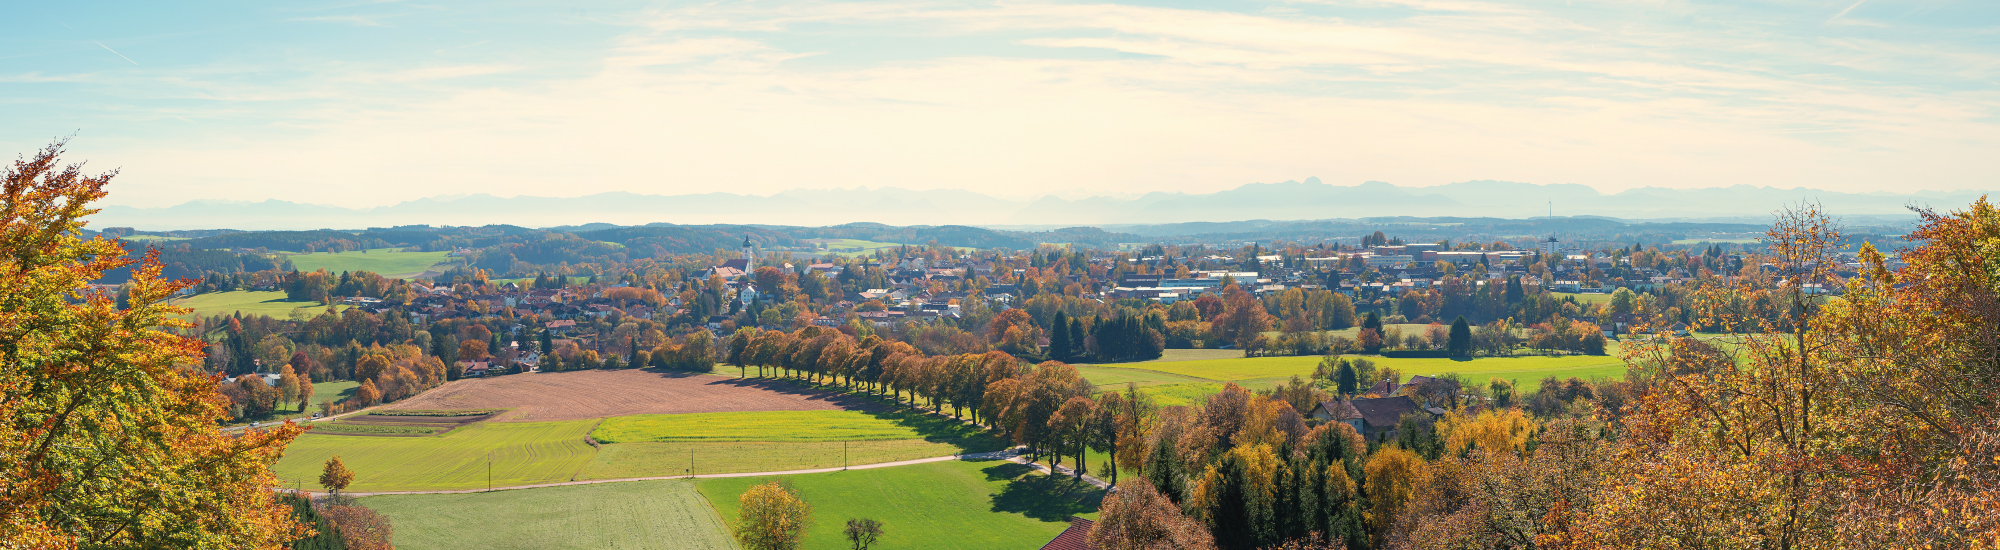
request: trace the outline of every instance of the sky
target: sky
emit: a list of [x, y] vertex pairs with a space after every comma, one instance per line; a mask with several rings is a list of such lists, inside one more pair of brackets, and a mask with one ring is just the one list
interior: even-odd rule
[[69, 158], [120, 171], [106, 204], [162, 207], [195, 199], [282, 200], [366, 208], [435, 195], [576, 196], [600, 192], [769, 194], [792, 188], [964, 189], [1009, 198], [1218, 191], [1249, 183], [1318, 178], [1339, 186], [1375, 180], [1416, 187], [1479, 179], [1589, 185], [1608, 193], [1636, 187], [1776, 186], [1855, 192], [2000, 188], [2000, 2], [1928, 0], [1545, 0], [1368, 0], [1052, 2], [1036, 1], [392, 2], [302, 0], [281, 2], [41, 2], [10, 8], [10, 32], [0, 34], [0, 147], [20, 155], [68, 135]]

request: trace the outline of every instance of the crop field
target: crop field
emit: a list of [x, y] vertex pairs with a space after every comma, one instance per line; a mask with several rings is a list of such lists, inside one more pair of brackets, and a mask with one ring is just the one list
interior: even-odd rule
[[[784, 477], [812, 507], [813, 521], [802, 548], [821, 550], [849, 549], [840, 529], [849, 518], [870, 518], [882, 521], [884, 532], [878, 548], [968, 548], [981, 550], [999, 548], [1036, 549], [1067, 527], [1067, 517], [1095, 512], [1103, 492], [1065, 478], [1053, 478], [1033, 472], [1028, 466], [1004, 461], [951, 461], [898, 467]], [[777, 478], [724, 478], [700, 480], [698, 489], [727, 522], [738, 517], [739, 496], [750, 487]]]
[[438, 435], [488, 419], [487, 414], [438, 416], [367, 414], [341, 418], [337, 421], [314, 423], [312, 432], [323, 435], [390, 436], [421, 436]]
[[992, 436], [953, 440], [904, 439], [871, 441], [771, 442], [640, 442], [603, 445], [580, 475], [578, 479], [617, 479], [685, 475], [690, 471], [701, 474], [786, 471], [831, 468], [1002, 450], [1007, 444]]
[[1607, 293], [1551, 293], [1556, 299], [1573, 298], [1580, 304], [1608, 304], [1611, 300], [1611, 294]]
[[1223, 387], [1221, 383], [1212, 382], [1163, 385], [1143, 388], [1141, 392], [1152, 398], [1153, 402], [1159, 406], [1191, 406], [1199, 404], [1202, 398], [1220, 392]]
[[1693, 239], [1681, 239], [1673, 241], [1672, 244], [1677, 244], [1681, 245], [1692, 244], [1714, 243], [1723, 244], [1752, 244], [1761, 242], [1761, 239], [1751, 238], [1727, 239], [1701, 238], [1695, 238]]
[[784, 411], [627, 416], [607, 419], [592, 435], [605, 444], [581, 476], [587, 479], [612, 479], [686, 474], [690, 468], [697, 474], [778, 471], [828, 468], [1001, 450], [1006, 443], [969, 425], [939, 416], [913, 412]]
[[1079, 365], [1075, 366], [1076, 370], [1100, 390], [1122, 389], [1129, 383], [1133, 383], [1143, 388], [1171, 384], [1212, 382], [1210, 380], [1189, 376], [1150, 370], [1139, 365], [1151, 365], [1144, 363], [1121, 363], [1129, 366], [1101, 366]]
[[[315, 301], [289, 301], [283, 291], [229, 291], [203, 293], [176, 300], [173, 305], [192, 308], [195, 314], [203, 316], [222, 315], [240, 312], [246, 315], [265, 315], [281, 319], [287, 318], [295, 309], [303, 309], [306, 315], [317, 315], [327, 307]], [[334, 306], [339, 309], [347, 306]]]
[[431, 437], [363, 437], [307, 433], [293, 442], [274, 470], [284, 485], [299, 483], [313, 489], [324, 462], [336, 454], [356, 476], [348, 491], [359, 492], [468, 489], [488, 486], [488, 460], [491, 456], [491, 477], [494, 487], [567, 481], [589, 462], [594, 449], [584, 442], [584, 436], [596, 422], [592, 419], [562, 422], [516, 423], [481, 422]]
[[747, 441], [780, 442], [857, 441], [908, 439], [957, 439], [980, 435], [980, 429], [942, 416], [906, 411], [869, 412], [838, 410], [770, 411], [639, 415], [608, 418], [591, 433], [601, 443], [660, 442], [740, 442]]
[[878, 406], [872, 401], [803, 388], [781, 381], [762, 379], [742, 379], [706, 374], [670, 373], [631, 369], [518, 374], [489, 378], [477, 378], [454, 381], [395, 404], [389, 409], [513, 409], [493, 419], [499, 422], [549, 421], [600, 418], [638, 414], [667, 414], [740, 411], [869, 409]]
[[[1079, 367], [1079, 371], [1101, 390], [1117, 389], [1126, 381], [1135, 381], [1160, 405], [1192, 405], [1201, 397], [1219, 391], [1221, 382], [1228, 381], [1252, 389], [1265, 389], [1284, 382], [1294, 375], [1308, 378], [1320, 360], [1320, 356], [1292, 356], [1189, 361], [1145, 364], [1145, 368]], [[1380, 368], [1395, 368], [1406, 381], [1409, 376], [1456, 373], [1473, 382], [1482, 383], [1494, 377], [1515, 382], [1518, 391], [1524, 393], [1535, 391], [1543, 377], [1554, 376], [1560, 379], [1622, 378], [1627, 367], [1615, 354], [1604, 356], [1541, 356], [1483, 357], [1466, 360], [1439, 358], [1391, 358], [1372, 356], [1351, 356], [1370, 360]], [[1100, 382], [1100, 376], [1112, 383]]]
[[369, 271], [385, 276], [412, 277], [426, 271], [433, 265], [447, 260], [448, 252], [403, 252], [399, 247], [337, 253], [322, 253], [287, 255], [296, 269], [307, 272], [322, 269], [335, 273], [354, 271]]
[[390, 518], [394, 527], [393, 544], [404, 550], [480, 548], [485, 549], [657, 549], [732, 550], [736, 547], [719, 516], [688, 480], [613, 483], [460, 494], [374, 496], [360, 499], [362, 504]]

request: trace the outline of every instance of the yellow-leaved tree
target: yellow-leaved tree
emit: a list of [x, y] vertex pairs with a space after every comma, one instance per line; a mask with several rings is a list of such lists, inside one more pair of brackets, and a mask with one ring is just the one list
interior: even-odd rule
[[[136, 263], [116, 241], [79, 238], [84, 222], [115, 172], [86, 176], [79, 165], [60, 165], [64, 142], [58, 142], [6, 168], [0, 207], [0, 548], [277, 548], [306, 534], [274, 496], [275, 478], [269, 469], [302, 429], [289, 423], [275, 429], [223, 434], [217, 424], [229, 414], [214, 377], [199, 371], [202, 342], [169, 331], [190, 325], [174, 317], [187, 312], [166, 302], [187, 283], [160, 279], [161, 266], [151, 258]], [[127, 309], [87, 285], [108, 270], [133, 266]]]
[[752, 550], [794, 550], [802, 545], [806, 529], [811, 525], [811, 506], [787, 485], [777, 480], [752, 487], [740, 497], [740, 518], [735, 527], [737, 540], [746, 548]]
[[1548, 542], [1550, 547], [2000, 548], [2000, 397], [2000, 214], [1983, 199], [1962, 213], [1920, 212], [1925, 223], [1907, 237], [1915, 245], [1899, 254], [1907, 266], [1891, 273], [1882, 254], [1871, 245], [1859, 249], [1857, 277], [1841, 278], [1837, 253], [1845, 239], [1827, 216], [1812, 204], [1783, 212], [1768, 237], [1770, 269], [1732, 285], [1712, 280], [1688, 300], [1703, 325], [1733, 329], [1727, 350], [1682, 338], [1649, 347], [1636, 363], [1651, 371], [1624, 421], [1624, 433], [1606, 461], [1605, 487], [1589, 510], [1580, 510], [1579, 528]]

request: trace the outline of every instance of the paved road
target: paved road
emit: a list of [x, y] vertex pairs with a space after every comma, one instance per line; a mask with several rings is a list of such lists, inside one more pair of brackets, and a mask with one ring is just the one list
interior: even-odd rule
[[[309, 424], [313, 422], [330, 421], [344, 417], [364, 414], [372, 412], [376, 408], [370, 408], [318, 418], [294, 418], [290, 420], [300, 424]], [[262, 421], [256, 427], [260, 429], [268, 429], [273, 428], [284, 423], [284, 420], [276, 420], [272, 421]], [[238, 425], [221, 428], [224, 433], [239, 431], [252, 427], [248, 425]]]
[[[836, 472], [844, 470], [861, 470], [957, 460], [1018, 460], [1018, 451], [1010, 449], [992, 452], [934, 457], [834, 468], [757, 472], [698, 474], [692, 478], [724, 478], [806, 474]], [[495, 487], [490, 490], [507, 490], [652, 480], [689, 479], [687, 475], [663, 476], [576, 481], [501, 487]], [[415, 491], [363, 492], [348, 492], [345, 496], [358, 497], [388, 495], [457, 494], [485, 492], [489, 489], [471, 489], [465, 490]], [[1097, 483], [1094, 478], [1085, 478]]]

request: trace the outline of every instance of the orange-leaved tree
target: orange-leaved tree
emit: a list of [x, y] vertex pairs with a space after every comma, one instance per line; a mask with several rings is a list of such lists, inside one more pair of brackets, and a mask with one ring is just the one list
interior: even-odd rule
[[[6, 168], [0, 206], [0, 548], [153, 547], [276, 548], [307, 533], [272, 492], [277, 480], [269, 468], [303, 429], [289, 423], [275, 429], [226, 434], [216, 428], [228, 413], [228, 404], [217, 391], [217, 377], [201, 373], [202, 342], [170, 332], [191, 325], [174, 317], [188, 310], [168, 305], [168, 299], [191, 283], [163, 280], [153, 254], [135, 262], [115, 240], [80, 238], [84, 218], [116, 172], [85, 176], [80, 165], [60, 165], [61, 141]], [[133, 266], [127, 308], [87, 286], [107, 271]]]
[[1916, 246], [1900, 254], [1908, 266], [1892, 273], [1873, 245], [1861, 248], [1859, 276], [1844, 280], [1834, 274], [1841, 237], [1829, 218], [1812, 205], [1784, 212], [1770, 233], [1771, 273], [1755, 287], [1711, 283], [1688, 302], [1707, 325], [1736, 329], [1732, 354], [1677, 338], [1640, 356], [1637, 364], [1649, 370], [1646, 384], [1624, 421], [1625, 433], [1607, 461], [1606, 487], [1586, 515], [1572, 543], [1593, 542], [1605, 547], [1939, 548], [1995, 548], [2000, 540], [2000, 404], [2000, 251], [2000, 213], [1982, 199], [1964, 213], [1921, 212], [1925, 223], [1908, 237]]
[[324, 463], [322, 474], [318, 480], [321, 485], [336, 494], [350, 484], [354, 477], [353, 472], [345, 467], [339, 456], [335, 455]]

